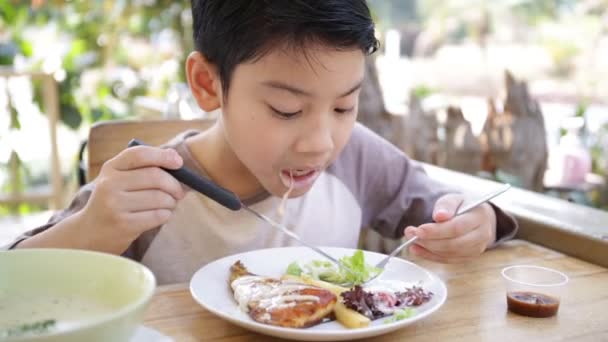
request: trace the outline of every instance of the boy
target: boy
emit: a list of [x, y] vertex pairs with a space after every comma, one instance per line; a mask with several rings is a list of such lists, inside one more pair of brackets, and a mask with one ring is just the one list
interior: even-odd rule
[[198, 268], [213, 260], [227, 255], [255, 249], [296, 244], [244, 211], [232, 212], [198, 193], [184, 190], [178, 182], [160, 168], [178, 168], [183, 164], [229, 189], [256, 210], [273, 216], [284, 193], [293, 185], [285, 215], [285, 223], [311, 244], [356, 248], [361, 226], [369, 226], [392, 238], [420, 236], [411, 252], [439, 262], [459, 262], [475, 257], [492, 245], [515, 234], [516, 223], [496, 207], [484, 205], [466, 214], [452, 218], [463, 198], [429, 179], [417, 164], [387, 142], [355, 122], [359, 91], [364, 75], [364, 58], [378, 48], [370, 13], [364, 0], [277, 0], [261, 1], [239, 0], [192, 0], [195, 50], [187, 59], [186, 70], [190, 88], [199, 106], [207, 112], [220, 108], [223, 113], [213, 127], [203, 132], [187, 132], [177, 137], [163, 149], [143, 146], [126, 149], [104, 165], [97, 179], [82, 189], [69, 208], [53, 217], [48, 224], [29, 232], [8, 248], [56, 247], [89, 249], [130, 256], [151, 268], [160, 283], [186, 282]]

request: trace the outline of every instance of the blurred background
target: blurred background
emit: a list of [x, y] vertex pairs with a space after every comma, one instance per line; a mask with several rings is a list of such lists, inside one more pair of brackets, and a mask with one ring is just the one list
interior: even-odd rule
[[[359, 120], [420, 161], [486, 178], [507, 182], [526, 189], [590, 207], [608, 209], [608, 0], [370, 0], [382, 47], [376, 55], [368, 59], [368, 77], [362, 93]], [[148, 0], [118, 1], [1, 0], [0, 5], [0, 217], [0, 230], [10, 235], [11, 227], [30, 225], [24, 218], [48, 217], [48, 210], [65, 207], [83, 181], [79, 176], [87, 155], [81, 153], [92, 123], [114, 119], [212, 118], [216, 113], [204, 113], [194, 105], [184, 79], [183, 62], [192, 49], [190, 1]]]

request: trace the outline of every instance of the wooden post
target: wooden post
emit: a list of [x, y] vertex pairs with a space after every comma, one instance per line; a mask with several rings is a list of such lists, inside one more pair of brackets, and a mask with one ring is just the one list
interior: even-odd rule
[[57, 138], [57, 124], [59, 120], [59, 106], [58, 87], [56, 82], [52, 75], [44, 75], [42, 80], [43, 86], [44, 110], [47, 114], [49, 122], [48, 126], [49, 130], [51, 147], [51, 174], [52, 196], [50, 200], [50, 209], [57, 210], [62, 207], [62, 179], [59, 156]]
[[[42, 82], [43, 92], [43, 111], [47, 114], [50, 137], [51, 154], [50, 159], [51, 166], [50, 179], [52, 189], [52, 193], [39, 193], [19, 192], [8, 194], [0, 194], [0, 204], [15, 205], [22, 203], [47, 203], [51, 209], [55, 210], [63, 207], [63, 182], [61, 172], [58, 143], [57, 142], [57, 132], [56, 128], [60, 118], [60, 113], [58, 87], [56, 82], [52, 75], [38, 72], [24, 72], [16, 71], [12, 68], [0, 67], [0, 77], [7, 78], [25, 76]], [[13, 166], [11, 170], [9, 170], [11, 179], [16, 179], [16, 167]]]

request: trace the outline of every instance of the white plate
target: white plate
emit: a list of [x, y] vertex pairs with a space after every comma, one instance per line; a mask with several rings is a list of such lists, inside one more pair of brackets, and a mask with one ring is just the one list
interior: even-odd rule
[[[425, 318], [434, 312], [445, 302], [447, 295], [447, 290], [444, 283], [437, 277], [430, 272], [421, 267], [402, 259], [394, 258], [388, 264], [386, 269], [378, 279], [405, 281], [421, 285], [425, 290], [433, 292], [433, 297], [431, 301], [415, 309], [416, 313], [413, 317], [392, 323], [385, 323], [383, 318], [373, 321], [368, 327], [355, 329], [346, 328], [336, 321], [321, 324], [305, 329], [285, 328], [268, 325], [256, 322], [249, 317], [247, 313], [240, 311], [228, 284], [230, 266], [239, 259], [250, 272], [260, 275], [279, 277], [283, 275], [288, 265], [293, 261], [306, 261], [323, 258], [311, 250], [304, 247], [287, 247], [258, 250], [230, 256], [212, 262], [197, 271], [192, 278], [190, 284], [190, 290], [194, 299], [207, 310], [239, 326], [264, 334], [284, 338], [309, 341], [324, 341], [347, 340], [375, 336], [391, 332]], [[354, 253], [354, 249], [324, 247], [324, 251], [335, 257], [349, 256]], [[374, 265], [386, 255], [365, 251], [365, 262]]]

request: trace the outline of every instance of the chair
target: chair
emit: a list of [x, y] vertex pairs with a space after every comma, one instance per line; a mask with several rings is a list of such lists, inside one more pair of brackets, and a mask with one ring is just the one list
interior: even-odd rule
[[133, 138], [137, 138], [151, 145], [158, 146], [168, 141], [181, 132], [191, 129], [204, 130], [210, 127], [216, 121], [211, 119], [196, 119], [194, 120], [156, 120], [136, 121], [116, 120], [100, 122], [93, 125], [90, 130], [88, 140], [88, 156], [87, 181], [90, 182], [99, 174], [101, 167], [104, 163], [126, 148], [129, 141]]

